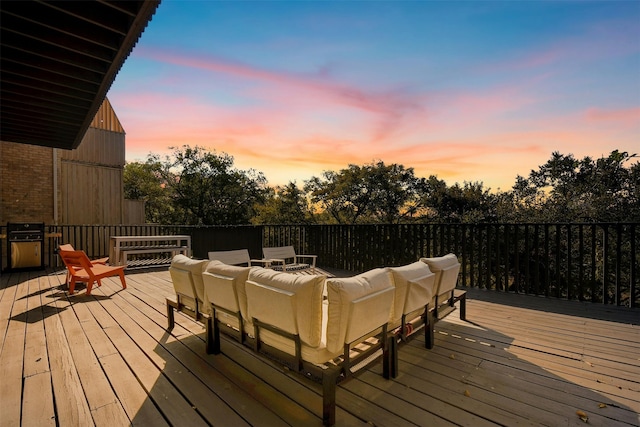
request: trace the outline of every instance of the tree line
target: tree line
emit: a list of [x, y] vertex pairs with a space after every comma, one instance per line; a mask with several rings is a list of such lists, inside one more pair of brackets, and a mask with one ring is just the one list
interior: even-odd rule
[[413, 168], [378, 161], [362, 165], [351, 164], [339, 171], [324, 171], [321, 175], [307, 180], [300, 187], [293, 181], [283, 186], [271, 187], [263, 173], [255, 170], [240, 170], [235, 167], [233, 157], [225, 153], [212, 152], [200, 147], [171, 147], [172, 153], [162, 158], [156, 154], [149, 154], [145, 162], [128, 162], [124, 169], [124, 188], [125, 198], [145, 201], [146, 221], [150, 223], [198, 225], [283, 224], [346, 224], [436, 222], [460, 223], [595, 222], [640, 222], [640, 165], [635, 154], [614, 150], [607, 157], [577, 159], [571, 154], [552, 153], [550, 159], [527, 177], [517, 176], [512, 190], [493, 192], [481, 182], [466, 182], [449, 186], [434, 175], [425, 178], [416, 176]]

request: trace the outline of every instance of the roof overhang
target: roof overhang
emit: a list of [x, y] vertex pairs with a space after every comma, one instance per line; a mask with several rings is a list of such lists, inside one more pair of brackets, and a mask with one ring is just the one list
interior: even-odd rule
[[0, 20], [1, 24], [0, 45], [1, 64], [0, 69], [0, 141], [22, 143], [68, 149], [77, 148], [124, 62], [134, 47], [158, 6], [161, 0], [125, 1], [0, 1]]

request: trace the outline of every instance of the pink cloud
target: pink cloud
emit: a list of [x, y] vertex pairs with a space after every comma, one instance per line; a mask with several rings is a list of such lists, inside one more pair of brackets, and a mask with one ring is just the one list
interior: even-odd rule
[[[216, 74], [210, 81], [221, 88], [229, 84], [242, 91], [234, 100], [246, 96], [250, 103], [226, 107], [195, 95], [152, 93], [127, 93], [111, 99], [127, 132], [127, 153], [158, 152], [158, 146], [198, 145], [234, 156], [238, 168], [254, 168], [264, 172], [272, 185], [280, 185], [295, 179], [299, 182], [312, 176], [319, 176], [323, 170], [340, 170], [350, 163], [363, 164], [379, 159], [389, 163], [399, 163], [415, 169], [418, 176], [435, 175], [448, 181], [482, 181], [493, 188], [511, 186], [517, 174], [525, 175], [547, 160], [553, 151], [596, 157], [617, 149], [633, 152], [638, 132], [629, 132], [640, 125], [640, 108], [614, 109], [593, 108], [552, 115], [532, 107], [546, 104], [547, 99], [541, 98], [538, 83], [549, 77], [549, 73], [516, 82], [471, 91], [453, 90], [437, 93], [416, 92], [401, 88], [390, 88], [378, 91], [337, 83], [329, 72], [301, 75], [258, 68], [217, 58], [143, 49], [135, 52], [151, 59]], [[568, 44], [559, 44], [521, 57], [506, 66], [527, 68], [549, 65], [566, 60]]]
[[607, 110], [598, 108], [590, 108], [584, 112], [584, 117], [588, 122], [597, 123], [609, 123], [624, 126], [640, 126], [640, 107], [636, 107], [634, 108]]
[[406, 90], [391, 89], [384, 91], [370, 91], [329, 81], [326, 74], [311, 76], [296, 75], [291, 73], [270, 71], [231, 61], [205, 56], [176, 54], [172, 52], [146, 48], [137, 51], [138, 55], [151, 59], [185, 67], [209, 71], [267, 84], [274, 87], [257, 89], [257, 92], [276, 94], [277, 98], [289, 100], [303, 100], [327, 106], [335, 105], [348, 107], [378, 116], [378, 123], [373, 129], [372, 139], [379, 140], [389, 137], [402, 123], [406, 116], [422, 112], [423, 108], [414, 94]]

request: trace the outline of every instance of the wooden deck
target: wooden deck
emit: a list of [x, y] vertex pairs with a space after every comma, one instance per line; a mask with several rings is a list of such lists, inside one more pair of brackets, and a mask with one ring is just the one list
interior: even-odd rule
[[[127, 272], [127, 290], [122, 290], [118, 280], [107, 280], [87, 298], [83, 288], [71, 298], [65, 292], [64, 273], [26, 272], [0, 275], [0, 426], [90, 426], [163, 425], [188, 426], [321, 426], [320, 387], [245, 351], [230, 341], [223, 341], [223, 355], [215, 356], [204, 353], [204, 328], [178, 312], [174, 331], [167, 333], [164, 297], [173, 293], [168, 272], [164, 271]], [[461, 322], [456, 311], [436, 324], [435, 349], [426, 351], [422, 338], [400, 348], [399, 375], [394, 381], [381, 378], [381, 365], [338, 387], [337, 426], [491, 426], [583, 426], [575, 411], [585, 411], [590, 426], [632, 426], [640, 423], [640, 311], [472, 290], [467, 297], [467, 322]]]

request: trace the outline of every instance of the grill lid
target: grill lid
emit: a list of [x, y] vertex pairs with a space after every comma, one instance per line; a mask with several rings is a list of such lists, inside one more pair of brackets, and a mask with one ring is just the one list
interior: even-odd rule
[[7, 225], [7, 236], [9, 240], [39, 240], [43, 238], [44, 234], [44, 223], [13, 223], [9, 222]]

